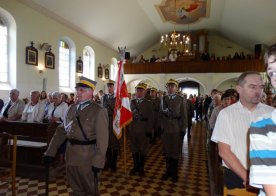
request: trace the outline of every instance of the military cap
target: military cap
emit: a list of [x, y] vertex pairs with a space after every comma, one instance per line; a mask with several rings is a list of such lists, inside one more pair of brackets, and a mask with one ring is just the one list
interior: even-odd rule
[[81, 78], [80, 76], [80, 80], [77, 84], [76, 82], [76, 89], [77, 87], [92, 88], [94, 90], [96, 88], [96, 84], [97, 82], [90, 79], [82, 76]]
[[158, 91], [157, 88], [153, 87], [149, 90], [157, 92]]
[[116, 82], [110, 79], [107, 81], [107, 85], [114, 85], [115, 83]]
[[168, 80], [167, 85], [170, 84], [175, 84], [178, 88], [178, 82], [177, 81], [173, 79], [169, 79], [169, 82]]
[[140, 82], [140, 84], [139, 82], [135, 88], [138, 89], [142, 89], [146, 90], [147, 88], [147, 84]]

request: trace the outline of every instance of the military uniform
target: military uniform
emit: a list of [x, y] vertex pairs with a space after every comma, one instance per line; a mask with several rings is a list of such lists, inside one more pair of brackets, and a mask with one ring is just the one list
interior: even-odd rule
[[[117, 159], [120, 145], [119, 141], [113, 131], [113, 120], [114, 108], [116, 100], [116, 99], [114, 96], [114, 94], [106, 94], [103, 96], [102, 103], [103, 107], [105, 107], [106, 108], [108, 112], [109, 122], [109, 140], [108, 147], [106, 155], [107, 160], [106, 161], [106, 168], [111, 168], [112, 171], [116, 171], [117, 165]], [[114, 85], [114, 81], [109, 80], [107, 84], [108, 85]]]
[[162, 176], [162, 180], [166, 180], [170, 176], [172, 177], [173, 181], [177, 181], [178, 177], [177, 176], [177, 171], [181, 140], [185, 134], [187, 126], [187, 108], [185, 100], [181, 96], [174, 94], [170, 95], [167, 95], [163, 97], [161, 101], [162, 121], [163, 134], [162, 135], [162, 141], [164, 148], [164, 153], [166, 157], [166, 173]]
[[[149, 137], [152, 135], [153, 131], [153, 112], [152, 105], [151, 101], [148, 100], [144, 98], [138, 98], [131, 100], [131, 109], [133, 117], [133, 120], [129, 127], [129, 133], [131, 146], [131, 150], [133, 157], [134, 166], [132, 170], [130, 171], [130, 175], [134, 175], [137, 172], [139, 172], [139, 175], [142, 176], [144, 175], [144, 168], [147, 152], [148, 154], [149, 144]], [[139, 83], [138, 86], [139, 88]]]
[[188, 122], [188, 128], [187, 126], [188, 130], [188, 138], [192, 137], [191, 136], [192, 120], [192, 119], [194, 116], [194, 110], [193, 105], [191, 101], [192, 100], [187, 99], [187, 106]]
[[[89, 100], [83, 103], [75, 104], [70, 106], [63, 124], [58, 127], [50, 143], [45, 155], [49, 157], [54, 157], [60, 145], [68, 138], [66, 153], [65, 154], [67, 179], [70, 186], [73, 191], [73, 196], [96, 195], [98, 194], [98, 184], [99, 170], [104, 167], [106, 150], [108, 145], [108, 117], [107, 110], [101, 106]], [[79, 118], [80, 125], [77, 118]]]
[[[160, 131], [160, 98], [156, 97], [152, 97], [151, 100], [153, 106], [154, 122], [154, 131], [153, 138], [152, 138], [154, 143], [156, 139], [156, 137], [160, 136], [159, 129]], [[151, 91], [153, 91], [157, 92], [157, 89], [156, 88], [152, 88]]]

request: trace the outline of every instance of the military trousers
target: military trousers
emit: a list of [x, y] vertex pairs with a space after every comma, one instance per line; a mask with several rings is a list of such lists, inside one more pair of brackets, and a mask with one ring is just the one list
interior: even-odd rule
[[179, 148], [181, 141], [180, 134], [175, 132], [171, 133], [166, 133], [166, 130], [162, 135], [162, 140], [165, 156], [170, 158], [177, 159], [179, 158], [180, 149]]
[[98, 176], [96, 179], [94, 173], [92, 170], [92, 166], [68, 166], [67, 164], [66, 169], [67, 180], [73, 192], [73, 196], [97, 196], [99, 195], [98, 186]]

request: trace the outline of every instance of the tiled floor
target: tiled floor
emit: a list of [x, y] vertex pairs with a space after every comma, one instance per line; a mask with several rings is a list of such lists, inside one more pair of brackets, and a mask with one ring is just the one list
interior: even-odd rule
[[[119, 168], [115, 174], [108, 171], [104, 171], [101, 179], [100, 190], [102, 195], [157, 195], [176, 195], [183, 196], [187, 195], [194, 196], [206, 196], [210, 195], [209, 190], [209, 184], [207, 168], [206, 147], [205, 131], [203, 123], [199, 122], [194, 124], [192, 138], [189, 142], [185, 137], [183, 145], [183, 152], [180, 159], [179, 170], [179, 181], [173, 184], [170, 180], [166, 181], [161, 181], [160, 178], [165, 168], [164, 159], [162, 155], [162, 146], [160, 141], [151, 147], [146, 163], [145, 168], [146, 176], [142, 178], [137, 176], [124, 175], [123, 160], [123, 153], [121, 153], [118, 166]], [[17, 195], [44, 195], [44, 191], [45, 183], [41, 181], [17, 177]], [[49, 195], [53, 196], [58, 195], [70, 195], [71, 190], [70, 189], [66, 182], [66, 178], [64, 172], [55, 179], [50, 181], [49, 190]], [[127, 174], [132, 166], [132, 162], [131, 155], [128, 148], [127, 151]], [[5, 195], [11, 195], [10, 188], [8, 189], [4, 186], [0, 187], [0, 196]]]

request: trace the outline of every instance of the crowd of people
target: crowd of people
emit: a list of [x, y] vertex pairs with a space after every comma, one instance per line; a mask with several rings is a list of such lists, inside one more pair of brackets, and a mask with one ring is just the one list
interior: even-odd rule
[[[245, 56], [244, 52], [239, 52], [241, 53], [235, 52], [234, 55], [229, 54], [226, 56], [216, 56], [216, 54], [215, 53], [209, 54], [208, 52], [204, 52], [196, 59], [206, 61], [211, 61], [238, 60], [248, 60], [252, 59], [257, 58], [251, 54], [246, 54]], [[184, 55], [179, 52], [173, 50], [169, 52], [168, 51], [168, 55], [164, 55], [161, 57], [157, 57], [159, 56], [152, 55], [152, 57], [148, 59], [145, 59], [143, 55], [137, 56], [135, 56], [131, 62], [132, 63], [145, 63], [164, 62], [173, 62], [177, 60], [179, 56], [180, 56]]]
[[[129, 95], [133, 120], [127, 127], [133, 161], [133, 166], [128, 174], [142, 177], [146, 174], [145, 167], [150, 144], [155, 144], [156, 139], [160, 139], [163, 146], [163, 152], [166, 168], [160, 179], [165, 181], [169, 179], [173, 182], [178, 182], [178, 163], [184, 137], [187, 131], [188, 140], [193, 136], [192, 126], [193, 120], [207, 122], [212, 132], [211, 140], [218, 143], [219, 155], [222, 159], [224, 170], [224, 181], [226, 188], [246, 188], [249, 183], [262, 189], [261, 194], [275, 195], [275, 187], [274, 168], [276, 164], [275, 151], [275, 108], [275, 99], [270, 91], [262, 97], [264, 86], [260, 72], [249, 71], [241, 74], [237, 81], [236, 89], [228, 89], [223, 92], [213, 89], [210, 95], [200, 96], [183, 94], [178, 91], [179, 83], [173, 79], [168, 80], [166, 84], [166, 92], [159, 91], [154, 87], [148, 88], [144, 82], [136, 85], [134, 95]], [[95, 95], [96, 82], [82, 76], [76, 86], [76, 95], [71, 93], [69, 97], [65, 93], [55, 92], [50, 93], [35, 91], [30, 91], [30, 100], [25, 102], [19, 99], [20, 92], [15, 88], [10, 91], [9, 101], [3, 104], [0, 115], [0, 121], [19, 121], [41, 123], [60, 123], [48, 147], [43, 160], [46, 165], [51, 165], [56, 157], [57, 152], [65, 154], [66, 173], [68, 182], [75, 195], [96, 195], [98, 191], [98, 185], [100, 174], [103, 168], [116, 172], [120, 143], [113, 131], [113, 116], [116, 99], [114, 95], [114, 81], [110, 80], [106, 83], [107, 87], [107, 93], [100, 91]], [[276, 89], [276, 44], [270, 48], [265, 57], [267, 72], [272, 84]], [[248, 129], [250, 137], [250, 154], [248, 150]], [[251, 158], [251, 166], [247, 160]], [[64, 151], [59, 150], [64, 145]]]

